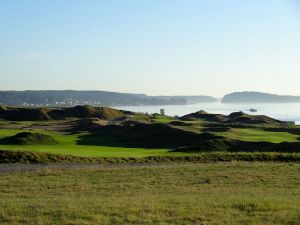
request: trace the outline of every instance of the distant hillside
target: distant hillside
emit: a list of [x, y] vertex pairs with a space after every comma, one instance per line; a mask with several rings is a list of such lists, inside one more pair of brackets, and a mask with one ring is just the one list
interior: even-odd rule
[[160, 99], [155, 97], [151, 97], [144, 94], [133, 94], [112, 92], [100, 91], [84, 91], [64, 90], [60, 91], [52, 90], [47, 91], [0, 91], [0, 104], [6, 105], [19, 106], [60, 106], [91, 105], [113, 106], [130, 105], [160, 105], [187, 104], [187, 102], [184, 98]]
[[119, 93], [115, 92], [99, 91], [86, 91], [64, 90], [59, 91], [55, 90], [49, 90], [45, 91], [0, 91], [0, 104], [4, 105], [19, 106], [67, 106], [84, 105], [107, 106], [120, 106], [143, 105], [182, 105], [201, 102], [215, 102], [218, 100], [209, 96], [150, 96], [143, 94]]
[[279, 95], [265, 93], [257, 92], [237, 92], [229, 94], [228, 94], [223, 97], [221, 101], [223, 103], [300, 103], [300, 96]]

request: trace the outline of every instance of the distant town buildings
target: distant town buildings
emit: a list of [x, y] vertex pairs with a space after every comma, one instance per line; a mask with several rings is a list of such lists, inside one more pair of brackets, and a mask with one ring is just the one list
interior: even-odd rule
[[103, 105], [102, 102], [98, 101], [95, 101], [83, 99], [77, 99], [75, 100], [71, 98], [68, 98], [64, 99], [60, 100], [62, 101], [57, 101], [53, 102], [50, 104], [47, 98], [44, 103], [37, 104], [25, 102], [23, 102], [22, 106], [32, 106], [36, 107], [47, 106], [69, 106], [84, 105], [88, 105], [99, 106]]

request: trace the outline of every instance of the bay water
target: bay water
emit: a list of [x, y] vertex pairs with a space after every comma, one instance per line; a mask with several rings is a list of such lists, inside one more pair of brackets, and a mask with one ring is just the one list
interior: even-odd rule
[[[161, 108], [165, 110], [166, 115], [175, 116], [181, 116], [201, 110], [211, 113], [223, 114], [227, 115], [233, 112], [243, 111], [243, 112], [254, 115], [266, 115], [271, 117], [277, 119], [285, 121], [294, 121], [300, 125], [300, 103], [295, 103], [273, 104], [224, 104], [220, 102], [215, 103], [202, 103], [182, 105], [175, 105], [153, 106], [120, 106], [114, 108], [136, 112], [151, 113], [159, 113]], [[257, 111], [256, 113], [250, 112], [250, 108], [256, 109]]]

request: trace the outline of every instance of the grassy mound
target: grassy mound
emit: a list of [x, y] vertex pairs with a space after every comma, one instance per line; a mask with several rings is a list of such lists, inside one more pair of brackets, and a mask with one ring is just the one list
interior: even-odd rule
[[225, 138], [224, 139], [216, 137], [217, 138], [210, 138], [204, 139], [197, 144], [192, 146], [188, 146], [175, 149], [173, 152], [195, 152], [193, 153], [200, 152], [239, 152], [277, 152], [296, 153], [300, 153], [300, 142], [287, 142], [275, 143], [263, 141], [257, 142], [249, 141], [229, 140]]
[[200, 119], [209, 122], [222, 122], [226, 121], [226, 116], [219, 114], [210, 114], [202, 110], [200, 110], [200, 111], [183, 116], [179, 119], [186, 120], [191, 120]]
[[69, 108], [67, 108], [55, 109], [50, 111], [49, 114], [53, 119], [63, 119], [68, 117], [83, 118], [96, 118], [104, 120], [111, 120], [120, 117], [124, 115], [121, 111], [114, 109], [106, 107], [94, 107], [86, 105], [87, 106], [79, 106], [81, 105]]
[[1, 144], [18, 145], [33, 145], [38, 144], [36, 145], [41, 145], [58, 144], [58, 142], [53, 138], [49, 135], [42, 134], [38, 133], [25, 132], [21, 132], [13, 136], [5, 138], [1, 140], [0, 141]]
[[6, 107], [2, 105], [0, 105], [0, 111], [7, 110], [7, 107]]
[[2, 107], [0, 111], [0, 118], [13, 121], [40, 121], [51, 120], [51, 119], [48, 114], [49, 110], [48, 108], [12, 108]]
[[77, 118], [83, 118], [81, 119], [90, 118], [96, 118], [104, 120], [112, 120], [122, 116], [124, 116], [124, 112], [114, 109], [106, 107], [94, 107], [86, 105], [87, 106], [78, 106], [67, 108], [20, 108], [8, 107], [0, 106], [0, 118], [2, 119], [14, 121], [43, 121], [47, 120], [56, 119]]
[[[195, 153], [200, 152], [204, 152], [202, 153], [209, 152], [225, 152], [230, 150], [231, 148], [231, 146], [227, 140], [223, 139], [207, 139], [209, 140], [204, 140], [200, 143], [192, 146], [188, 146], [175, 149], [173, 152], [186, 152], [184, 153], [193, 152]], [[242, 152], [242, 149], [241, 150]]]
[[89, 134], [81, 137], [77, 144], [82, 145], [92, 145], [115, 146], [127, 147], [148, 148], [173, 148], [195, 144], [202, 138], [199, 134], [192, 132], [173, 127], [169, 125], [160, 123], [156, 123], [152, 124], [137, 124], [134, 126], [104, 126], [100, 127], [96, 130]]
[[280, 121], [267, 116], [261, 115], [250, 115], [246, 113], [242, 112], [234, 112], [232, 113], [228, 116], [220, 114], [211, 114], [202, 110], [197, 112], [185, 115], [180, 118], [182, 120], [202, 120], [206, 122], [215, 123], [237, 124], [242, 124], [249, 125], [254, 124], [252, 125], [261, 124], [275, 124], [277, 125], [283, 123]]
[[277, 120], [267, 116], [261, 115], [250, 115], [243, 112], [236, 112], [232, 113], [228, 116], [229, 120], [227, 121], [234, 123], [238, 123], [255, 124], [272, 124], [281, 123], [281, 121]]
[[96, 129], [100, 126], [105, 126], [107, 123], [107, 121], [98, 119], [99, 118], [82, 118], [84, 119], [79, 119], [74, 122], [74, 126], [72, 127], [72, 131], [75, 132], [76, 132], [88, 131]]

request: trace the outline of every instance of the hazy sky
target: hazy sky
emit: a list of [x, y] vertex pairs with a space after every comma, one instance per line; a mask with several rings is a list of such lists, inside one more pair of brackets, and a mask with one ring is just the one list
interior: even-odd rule
[[249, 90], [300, 95], [300, 0], [253, 0], [249, 1], [233, 0], [97, 0], [28, 0], [24, 1], [12, 0], [0, 0], [0, 90], [55, 89], [104, 90], [153, 94], [188, 94], [192, 95], [205, 94], [220, 97], [227, 92]]

